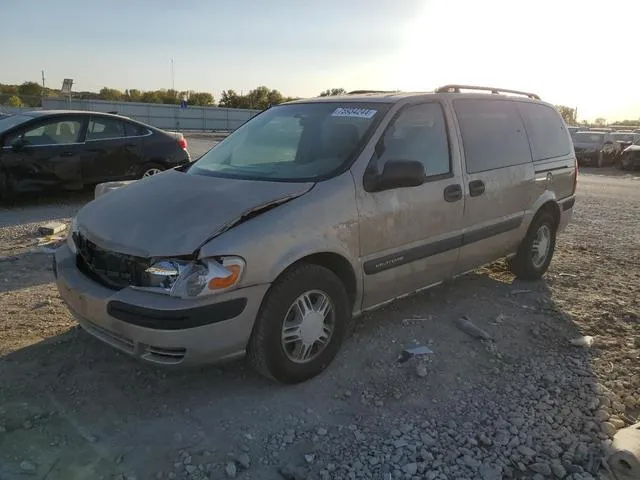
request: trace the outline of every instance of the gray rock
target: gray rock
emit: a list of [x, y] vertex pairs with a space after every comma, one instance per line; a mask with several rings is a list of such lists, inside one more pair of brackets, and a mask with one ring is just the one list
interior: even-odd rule
[[[186, 466], [185, 469], [186, 470], [188, 474], [193, 474], [197, 469], [198, 468], [194, 465], [189, 464], [189, 465]], [[232, 475], [235, 476], [235, 475], [236, 474]]]
[[242, 453], [234, 456], [234, 459], [238, 465], [244, 469], [249, 469], [251, 464], [251, 460], [248, 454], [246, 453]]
[[315, 459], [315, 454], [311, 454], [306, 454], [305, 453], [304, 458], [307, 463], [313, 463], [313, 462]]
[[535, 450], [534, 450], [529, 447], [525, 445], [520, 445], [518, 448], [518, 452], [524, 456], [527, 457], [534, 457], [536, 454]]
[[306, 480], [307, 477], [305, 469], [297, 466], [293, 464], [288, 464], [280, 468], [279, 472], [282, 477], [286, 480]]
[[602, 426], [603, 430], [609, 437], [613, 437], [617, 431], [616, 427], [613, 423], [609, 422], [603, 422]]
[[488, 466], [484, 465], [479, 470], [482, 480], [502, 480], [503, 476], [498, 469]]
[[428, 375], [428, 371], [426, 365], [421, 362], [417, 364], [416, 369], [416, 375], [419, 377], [425, 377]]
[[540, 474], [544, 476], [549, 476], [553, 473], [552, 472], [551, 468], [548, 463], [544, 462], [540, 462], [532, 464], [529, 467], [532, 471]]
[[34, 464], [30, 462], [25, 460], [20, 463], [20, 468], [22, 472], [30, 474], [35, 474], [37, 469], [35, 465]]
[[316, 430], [317, 435], [321, 436], [325, 436], [328, 432], [326, 428], [320, 427]]
[[403, 471], [406, 473], [410, 475], [415, 475], [417, 472], [418, 468], [418, 464], [414, 462], [413, 463], [409, 463], [405, 465], [404, 464]]
[[567, 474], [567, 472], [563, 465], [559, 463], [553, 463], [552, 462], [551, 467], [553, 474], [556, 478], [563, 479]]

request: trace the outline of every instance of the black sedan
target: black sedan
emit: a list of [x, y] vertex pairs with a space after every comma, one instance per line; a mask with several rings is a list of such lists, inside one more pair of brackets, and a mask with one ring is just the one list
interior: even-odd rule
[[0, 118], [0, 197], [7, 197], [15, 193], [39, 191], [51, 188], [76, 189], [106, 181], [137, 179], [191, 162], [186, 141], [181, 134], [172, 134], [118, 115], [83, 111], [33, 111]]
[[620, 145], [616, 143], [610, 133], [597, 131], [578, 131], [573, 136], [573, 140], [575, 152], [577, 160], [580, 165], [594, 165], [598, 167], [602, 167], [608, 164], [613, 165], [617, 156], [621, 153], [621, 149]]

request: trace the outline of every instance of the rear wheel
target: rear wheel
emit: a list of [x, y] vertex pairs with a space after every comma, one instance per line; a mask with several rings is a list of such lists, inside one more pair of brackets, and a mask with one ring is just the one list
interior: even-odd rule
[[515, 256], [508, 260], [508, 264], [511, 271], [517, 278], [525, 280], [537, 280], [545, 273], [551, 261], [555, 249], [556, 233], [556, 222], [553, 216], [547, 212], [542, 212], [535, 217], [526, 236], [521, 243]]
[[312, 264], [301, 264], [292, 268], [276, 281], [267, 294], [260, 309], [248, 347], [248, 358], [256, 370], [266, 376], [282, 383], [292, 384], [304, 381], [321, 373], [332, 361], [340, 348], [351, 314], [350, 305], [346, 291], [341, 281], [333, 272], [321, 266]]
[[141, 170], [140, 178], [143, 178], [155, 175], [164, 171], [165, 167], [157, 163], [149, 163], [145, 165], [144, 165], [142, 169]]

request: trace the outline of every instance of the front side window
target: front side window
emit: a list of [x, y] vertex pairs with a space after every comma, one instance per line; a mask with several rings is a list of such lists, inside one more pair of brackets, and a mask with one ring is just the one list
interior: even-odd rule
[[532, 151], [534, 161], [542, 160], [567, 155], [571, 152], [571, 147], [569, 138], [566, 134], [564, 122], [558, 113], [550, 107], [540, 104], [526, 102], [518, 102], [518, 107], [524, 119]]
[[426, 103], [403, 108], [386, 130], [382, 139], [382, 152], [377, 162], [379, 172], [388, 160], [413, 160], [423, 163], [427, 177], [431, 177], [445, 175], [450, 173], [450, 160], [448, 140], [443, 110], [439, 103]]
[[454, 101], [454, 108], [462, 136], [467, 172], [474, 173], [512, 166], [531, 162], [531, 152], [521, 117], [514, 102], [509, 100], [479, 99], [459, 99]]
[[82, 119], [68, 118], [62, 119], [58, 118], [56, 119], [51, 119], [40, 122], [7, 136], [5, 141], [5, 145], [11, 145], [18, 137], [22, 137], [25, 146], [36, 146], [73, 144], [78, 142], [82, 126]]
[[125, 137], [125, 129], [124, 122], [113, 118], [109, 118], [93, 117], [89, 123], [87, 135], [87, 140], [101, 140], [121, 138]]
[[269, 109], [250, 120], [198, 160], [189, 170], [189, 174], [216, 176], [242, 179], [284, 181], [313, 181], [330, 176], [347, 168], [374, 127], [388, 110], [388, 103], [339, 103], [319, 102], [315, 103], [280, 105]]

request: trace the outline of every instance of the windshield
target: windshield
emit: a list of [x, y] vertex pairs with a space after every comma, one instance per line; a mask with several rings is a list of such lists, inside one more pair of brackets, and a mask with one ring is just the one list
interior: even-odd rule
[[574, 135], [575, 142], [580, 143], [586, 143], [601, 144], [605, 135], [595, 133], [583, 132], [579, 132]]
[[380, 103], [318, 103], [282, 105], [270, 108], [252, 119], [208, 152], [189, 169], [188, 173], [243, 179], [283, 181], [313, 181], [334, 174], [347, 167], [373, 129], [390, 106]]
[[32, 117], [25, 115], [18, 114], [16, 115], [10, 115], [6, 117], [0, 117], [0, 132], [3, 132], [19, 124], [32, 119]]

